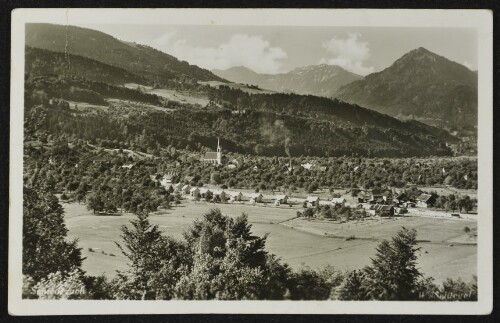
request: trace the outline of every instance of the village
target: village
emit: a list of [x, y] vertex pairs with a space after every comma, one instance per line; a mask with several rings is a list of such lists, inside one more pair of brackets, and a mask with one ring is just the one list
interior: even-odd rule
[[393, 217], [398, 216], [418, 216], [439, 217], [457, 219], [475, 219], [477, 214], [466, 212], [462, 209], [455, 212], [433, 209], [436, 199], [432, 194], [421, 194], [415, 199], [411, 199], [402, 191], [386, 191], [381, 193], [370, 190], [360, 192], [356, 197], [352, 197], [348, 189], [344, 194], [336, 193], [337, 197], [329, 197], [327, 192], [319, 190], [318, 194], [303, 196], [301, 194], [291, 195], [281, 192], [252, 192], [248, 190], [231, 190], [207, 185], [199, 187], [181, 183], [171, 183], [167, 174], [160, 182], [164, 188], [174, 194], [179, 194], [185, 200], [197, 202], [201, 201], [225, 204], [243, 204], [266, 207], [291, 207], [312, 208], [322, 205], [330, 205], [334, 207], [348, 207], [360, 212], [364, 211], [367, 216]]
[[[476, 219], [475, 204], [467, 195], [464, 201], [459, 201], [449, 207], [437, 207], [438, 197], [437, 193], [419, 191], [416, 185], [410, 185], [410, 190], [420, 192], [416, 195], [410, 196], [405, 191], [405, 189], [397, 188], [354, 189], [350, 188], [331, 191], [318, 188], [312, 192], [300, 192], [289, 193], [273, 190], [230, 189], [225, 185], [216, 185], [204, 184], [200, 186], [187, 184], [193, 182], [193, 176], [187, 176], [182, 179], [176, 178], [175, 173], [171, 172], [162, 176], [160, 174], [150, 175], [152, 181], [156, 181], [170, 193], [185, 200], [197, 202], [202, 201], [221, 204], [243, 204], [256, 206], [313, 208], [327, 205], [338, 208], [348, 208], [362, 217], [389, 217], [412, 216], [437, 217], [455, 219]], [[235, 170], [239, 162], [235, 158], [223, 165], [223, 158], [222, 147], [218, 138], [216, 152], [207, 152], [200, 160], [204, 163]], [[298, 167], [308, 171], [316, 170], [323, 173], [327, 166], [318, 166], [314, 163], [308, 162], [293, 167], [290, 161], [288, 172]], [[257, 166], [253, 166], [256, 171]]]

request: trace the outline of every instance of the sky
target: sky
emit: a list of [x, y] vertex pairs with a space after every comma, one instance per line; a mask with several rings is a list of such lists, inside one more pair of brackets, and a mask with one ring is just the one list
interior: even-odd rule
[[475, 30], [463, 28], [387, 27], [330, 27], [266, 26], [198, 26], [189, 25], [183, 26], [161, 25], [109, 25], [80, 25], [84, 27], [99, 30], [122, 40], [148, 45], [178, 58], [207, 69], [225, 69], [235, 66], [244, 66], [260, 73], [284, 73], [301, 66], [324, 64], [338, 65], [354, 73], [365, 75], [383, 70], [406, 53], [419, 47], [423, 47], [433, 52], [464, 65], [473, 70], [477, 70], [477, 39]]

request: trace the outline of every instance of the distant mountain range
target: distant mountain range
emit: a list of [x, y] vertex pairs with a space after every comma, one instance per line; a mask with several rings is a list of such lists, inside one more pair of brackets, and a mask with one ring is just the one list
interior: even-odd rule
[[[293, 155], [336, 156], [348, 155], [392, 157], [411, 156], [448, 155], [452, 153], [446, 143], [456, 142], [457, 138], [442, 130], [413, 120], [405, 121], [353, 104], [317, 96], [256, 91], [252, 93], [226, 86], [228, 75], [218, 76], [207, 70], [183, 62], [172, 56], [142, 45], [126, 43], [101, 32], [78, 27], [42, 24], [27, 24], [26, 29], [26, 44], [25, 61], [27, 110], [36, 104], [62, 99], [73, 102], [106, 105], [113, 99], [132, 101], [139, 107], [145, 103], [160, 109], [152, 112], [145, 107], [139, 121], [126, 114], [102, 113], [102, 123], [109, 122], [103, 129], [114, 129], [113, 122], [126, 123], [130, 129], [148, 129], [152, 142], [174, 143], [179, 147], [207, 145], [219, 136], [230, 151], [269, 156], [285, 156], [288, 148]], [[233, 68], [234, 74], [246, 78], [234, 80], [284, 92], [291, 90], [303, 93], [314, 92], [329, 96], [340, 88], [347, 90], [341, 85], [362, 83], [361, 77], [335, 66], [320, 65], [300, 68], [282, 75], [265, 75], [267, 85], [256, 82], [263, 76], [244, 68]], [[208, 103], [202, 107], [156, 95], [150, 89], [171, 91], [173, 97], [180, 95], [206, 98]], [[87, 139], [97, 138], [98, 132], [103, 140], [119, 140], [106, 131], [86, 132]], [[127, 82], [146, 85], [140, 89], [123, 87]], [[214, 83], [221, 82], [219, 86], [211, 87], [198, 82]], [[64, 131], [72, 133], [74, 127], [66, 127]], [[82, 122], [78, 115], [72, 122]], [[275, 84], [275, 89], [268, 85]]]
[[292, 92], [298, 94], [307, 94], [327, 97], [331, 97], [343, 86], [354, 81], [362, 79], [362, 76], [350, 72], [338, 66], [332, 65], [323, 64], [319, 65], [313, 65], [297, 68], [287, 73], [277, 74], [260, 74], [242, 66], [234, 67], [224, 70], [212, 70], [212, 72], [222, 78], [238, 83], [258, 85], [259, 87], [279, 92]]
[[430, 124], [442, 126], [466, 126], [471, 127], [477, 125], [477, 86], [477, 73], [470, 70], [466, 67], [434, 53], [424, 48], [418, 48], [404, 55], [389, 67], [382, 71], [368, 75], [364, 79], [353, 82], [341, 88], [336, 95], [341, 100], [363, 106], [390, 115], [402, 117], [412, 117]]
[[159, 84], [173, 86], [180, 83], [195, 84], [199, 81], [225, 81], [207, 70], [178, 59], [148, 46], [122, 41], [102, 32], [86, 28], [38, 23], [26, 24], [25, 33], [25, 42], [27, 46], [86, 57], [122, 69]]
[[341, 67], [323, 64], [298, 68], [283, 74], [259, 74], [245, 67], [233, 67], [226, 70], [211, 70], [218, 76], [234, 82], [257, 85], [262, 88], [282, 92], [290, 92], [328, 97], [333, 97], [403, 119], [415, 119], [433, 125], [450, 128], [465, 127], [470, 129], [477, 124], [477, 73], [464, 66], [436, 54], [424, 48], [418, 48], [406, 54], [385, 70], [364, 77], [347, 71]]

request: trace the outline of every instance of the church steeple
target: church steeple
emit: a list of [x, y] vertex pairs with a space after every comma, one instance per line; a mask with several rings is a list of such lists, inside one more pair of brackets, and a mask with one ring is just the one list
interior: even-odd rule
[[223, 164], [222, 163], [222, 149], [221, 151], [220, 141], [218, 137], [217, 152], [217, 159], [216, 163], [219, 165]]

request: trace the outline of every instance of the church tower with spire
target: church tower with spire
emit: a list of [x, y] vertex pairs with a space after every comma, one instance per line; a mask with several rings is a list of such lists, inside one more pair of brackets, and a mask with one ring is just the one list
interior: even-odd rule
[[216, 152], [206, 152], [202, 160], [204, 162], [212, 164], [221, 165], [222, 163], [222, 148], [220, 145], [220, 141], [218, 137]]
[[218, 137], [217, 150], [217, 164], [220, 165], [222, 164], [222, 150], [220, 145], [220, 141]]

